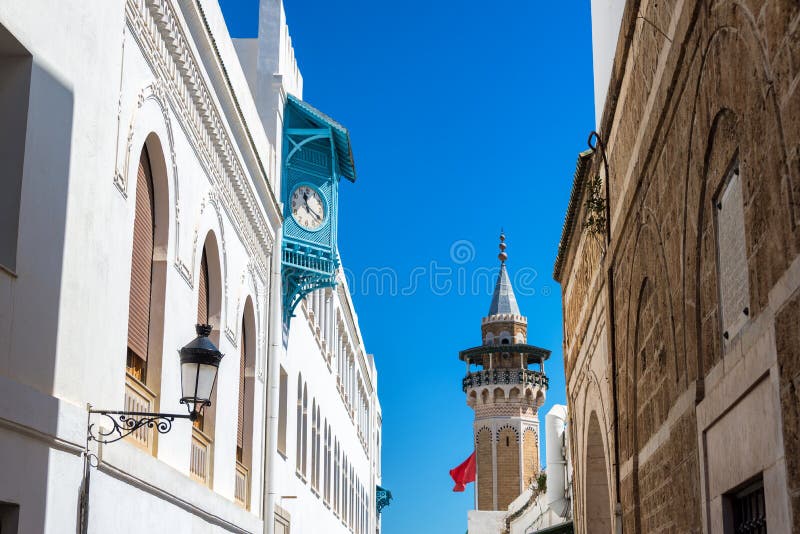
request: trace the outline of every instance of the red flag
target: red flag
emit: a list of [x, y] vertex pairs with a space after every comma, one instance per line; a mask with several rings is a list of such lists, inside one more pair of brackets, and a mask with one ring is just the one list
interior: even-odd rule
[[455, 492], [464, 492], [466, 483], [474, 482], [476, 478], [476, 472], [475, 451], [462, 463], [448, 472], [455, 483], [453, 490]]

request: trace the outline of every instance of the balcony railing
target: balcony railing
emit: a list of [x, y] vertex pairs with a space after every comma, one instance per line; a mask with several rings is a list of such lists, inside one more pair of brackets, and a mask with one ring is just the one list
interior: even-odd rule
[[212, 444], [210, 438], [197, 428], [193, 426], [190, 460], [190, 474], [192, 478], [206, 485], [210, 484], [212, 450]]
[[541, 372], [527, 369], [488, 369], [467, 374], [462, 381], [462, 390], [465, 392], [470, 388], [489, 385], [508, 385], [512, 384], [531, 385], [538, 385], [547, 388], [549, 382], [547, 376]]
[[[124, 410], [134, 412], [154, 412], [155, 394], [146, 387], [145, 385], [130, 374], [126, 374], [126, 382], [124, 404]], [[152, 429], [148, 425], [144, 425], [126, 437], [128, 440], [152, 454], [154, 453], [155, 441], [155, 434]]]
[[235, 494], [234, 492], [235, 501], [240, 505], [246, 509], [248, 508], [249, 500], [249, 470], [237, 460], [236, 465]]

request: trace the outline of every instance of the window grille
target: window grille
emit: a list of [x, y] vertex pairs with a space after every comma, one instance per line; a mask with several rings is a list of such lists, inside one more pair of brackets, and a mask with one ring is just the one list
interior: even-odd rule
[[732, 496], [731, 500], [733, 515], [733, 534], [767, 534], [767, 526], [764, 489], [763, 482], [761, 480], [750, 486]]

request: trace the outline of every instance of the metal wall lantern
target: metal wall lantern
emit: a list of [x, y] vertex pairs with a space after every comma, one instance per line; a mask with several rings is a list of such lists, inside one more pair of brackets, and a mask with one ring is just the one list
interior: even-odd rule
[[189, 419], [193, 421], [197, 419], [203, 408], [211, 405], [211, 396], [217, 377], [219, 365], [223, 355], [211, 341], [208, 337], [212, 330], [212, 326], [205, 324], [196, 324], [197, 337], [187, 345], [180, 349], [182, 396], [179, 403], [186, 404], [189, 411]]
[[[205, 407], [210, 406], [212, 393], [217, 377], [219, 365], [223, 355], [208, 337], [212, 330], [212, 326], [207, 324], [196, 324], [197, 337], [180, 349], [181, 381], [182, 396], [179, 403], [187, 405], [188, 413], [184, 414], [125, 411], [96, 410], [89, 407], [89, 418], [87, 442], [94, 441], [105, 444], [116, 442], [144, 427], [153, 428], [162, 434], [169, 432], [175, 419], [188, 419], [193, 422], [199, 417]], [[91, 421], [92, 414], [99, 414], [108, 418], [112, 425], [110, 429], [98, 428]]]

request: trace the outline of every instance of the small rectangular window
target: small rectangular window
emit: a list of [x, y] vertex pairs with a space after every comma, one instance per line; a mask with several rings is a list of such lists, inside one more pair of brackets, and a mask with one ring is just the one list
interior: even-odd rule
[[732, 339], [739, 331], [746, 321], [749, 314], [749, 279], [745, 232], [742, 185], [738, 162], [734, 162], [716, 202], [718, 265], [718, 274], [720, 301], [720, 314], [723, 336], [727, 340]]
[[28, 114], [32, 63], [32, 55], [0, 24], [0, 125], [0, 160], [2, 167], [0, 185], [0, 265], [13, 273], [16, 269], [18, 231], [19, 227], [20, 205]]
[[763, 479], [759, 479], [747, 485], [743, 488], [726, 496], [728, 515], [725, 527], [726, 534], [767, 534], [767, 522]]
[[0, 502], [0, 534], [18, 534], [19, 510], [19, 505], [14, 503]]
[[286, 437], [288, 393], [288, 375], [284, 369], [280, 366], [279, 392], [278, 435], [278, 441], [277, 445], [278, 451], [285, 456], [286, 454]]

